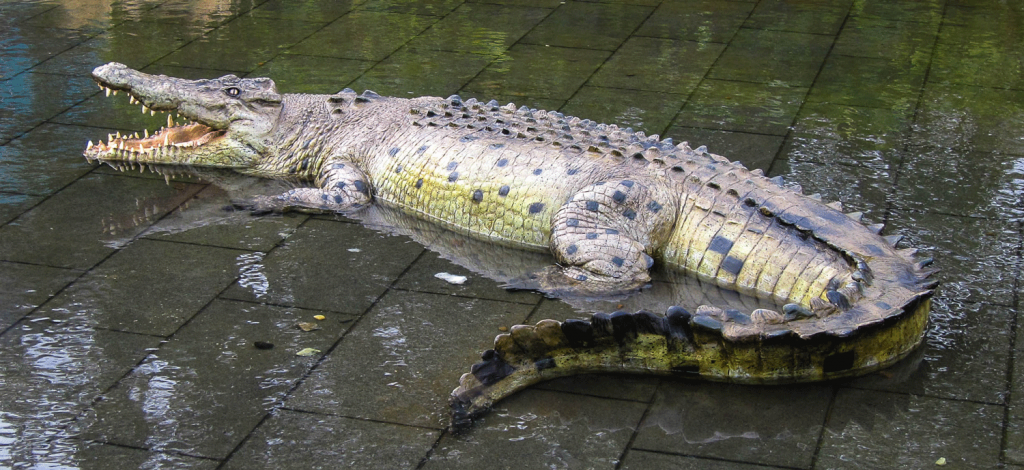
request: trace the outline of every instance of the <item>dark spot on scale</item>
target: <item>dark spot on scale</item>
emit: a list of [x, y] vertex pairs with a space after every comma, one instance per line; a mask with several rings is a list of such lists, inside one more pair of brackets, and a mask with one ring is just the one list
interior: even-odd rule
[[614, 264], [619, 267], [622, 267], [624, 263], [624, 259], [620, 257], [613, 257], [611, 260], [613, 264]]
[[615, 229], [605, 229], [605, 233], [609, 235], [618, 235], [619, 233], [619, 231]]
[[343, 198], [339, 195], [335, 195], [333, 198], [335, 203], [338, 204], [342, 203]]
[[401, 173], [402, 169], [403, 169], [402, 165], [397, 165], [395, 169], [395, 173]]
[[494, 143], [489, 145], [489, 148], [493, 150], [499, 149], [505, 146], [503, 145], [505, 144], [498, 143]]
[[504, 197], [509, 193], [510, 189], [509, 185], [504, 185], [499, 188], [498, 195]]
[[588, 240], [592, 240], [597, 239], [598, 235], [598, 234], [594, 232], [590, 232], [586, 234], [586, 239]]
[[508, 164], [508, 160], [504, 158], [498, 160], [496, 164], [497, 167], [504, 167]]
[[711, 242], [709, 246], [709, 250], [722, 254], [727, 254], [732, 247], [734, 243], [733, 241], [721, 236], [716, 236]]
[[308, 159], [304, 159], [301, 163], [300, 168], [301, 171], [305, 171], [308, 169], [309, 165], [309, 161]]
[[422, 187], [424, 181], [421, 177], [420, 179], [418, 179], [415, 185], [416, 188], [418, 189]]
[[533, 175], [540, 175], [543, 171], [542, 169], [538, 168], [533, 171]]
[[448, 171], [452, 171], [456, 169], [458, 165], [458, 162], [452, 161], [447, 165], [447, 169]]
[[575, 254], [579, 248], [574, 244], [566, 248], [566, 254], [571, 255]]
[[342, 181], [335, 184], [335, 188], [339, 190], [343, 190], [347, 185], [346, 183]]
[[366, 185], [363, 181], [359, 180], [357, 180], [353, 183], [357, 191], [361, 192], [365, 194], [368, 194], [368, 189]]
[[455, 171], [454, 171], [450, 173], [448, 177], [448, 181], [453, 183], [457, 181], [459, 177], [459, 173]]
[[464, 136], [459, 139], [460, 142], [469, 142], [477, 139], [477, 137], [471, 136]]
[[635, 183], [631, 180], [622, 180], [621, 183], [622, 185], [627, 187], [628, 188], [632, 188], [634, 184]]
[[634, 220], [635, 219], [637, 214], [634, 210], [631, 209], [627, 209], [623, 212], [623, 216], [630, 220]]
[[430, 146], [424, 145], [417, 149], [416, 153], [419, 154], [423, 154], [429, 147]]
[[647, 206], [648, 209], [652, 212], [656, 213], [660, 211], [662, 207], [657, 201], [651, 201]]
[[534, 214], [539, 213], [544, 209], [545, 205], [546, 204], [542, 203], [537, 202], [539, 203], [533, 203], [529, 206], [528, 210], [530, 214]]
[[734, 275], [738, 275], [744, 265], [744, 261], [738, 258], [731, 256], [726, 256], [724, 260], [721, 263], [721, 269], [725, 270], [725, 271]]
[[478, 189], [473, 192], [472, 198], [474, 202], [481, 202], [483, 198], [483, 191]]
[[586, 209], [590, 211], [597, 212], [599, 209], [599, 203], [596, 201], [587, 201], [586, 204]]
[[613, 195], [612, 197], [613, 201], [619, 204], [622, 204], [626, 199], [626, 194], [620, 191], [616, 190]]
[[566, 226], [571, 227], [577, 227], [579, 224], [579, 219], [575, 218], [571, 218], [566, 220]]
[[567, 174], [571, 176], [577, 174], [579, 170], [574, 168], [567, 170]]
[[582, 282], [587, 280], [588, 278], [587, 276], [583, 275], [578, 275], [574, 278], [578, 281], [580, 281]]
[[393, 147], [395, 148], [391, 148], [388, 152], [389, 156], [393, 157], [401, 150], [397, 147]]

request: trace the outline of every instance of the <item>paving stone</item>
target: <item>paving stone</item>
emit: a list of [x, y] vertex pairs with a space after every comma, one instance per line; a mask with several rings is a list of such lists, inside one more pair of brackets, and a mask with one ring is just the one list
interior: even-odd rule
[[76, 446], [73, 450], [73, 459], [69, 459], [68, 463], [79, 469], [86, 470], [102, 470], [114, 468], [139, 468], [152, 469], [213, 470], [218, 467], [219, 462], [211, 459], [205, 459], [172, 453], [152, 452], [147, 450], [87, 441], [76, 441]]
[[162, 23], [146, 23], [142, 25], [134, 24], [124, 24], [118, 25], [76, 46], [57, 55], [34, 69], [34, 71], [69, 75], [77, 77], [88, 77], [93, 68], [111, 61], [116, 61], [137, 69], [141, 68], [166, 55], [198, 37], [208, 30], [201, 28], [185, 28], [178, 24]]
[[58, 5], [53, 3], [33, 2], [5, 2], [0, 4], [0, 21], [5, 27], [22, 23], [53, 8], [58, 8]]
[[[502, 288], [501, 284], [478, 274], [458, 264], [439, 257], [435, 252], [429, 252], [418, 259], [402, 276], [395, 285], [395, 288], [415, 291], [512, 302], [534, 305], [540, 301], [541, 295], [537, 293], [526, 291], [512, 291]], [[466, 283], [461, 285], [452, 284], [436, 277], [437, 273], [446, 273], [467, 277]]]
[[487, 3], [465, 3], [449, 14], [411, 41], [408, 45], [418, 50], [433, 50], [474, 53], [493, 58], [502, 58], [506, 60], [510, 56], [505, 52], [550, 13], [549, 9], [499, 5]]
[[1021, 322], [1021, 314], [1017, 311], [1016, 336], [1014, 350], [1015, 354], [1014, 367], [1011, 380], [1011, 390], [1008, 408], [1005, 445], [1004, 450], [1005, 462], [1019, 464], [1024, 468], [1024, 361], [1020, 360], [1019, 351], [1024, 351], [1024, 328], [1020, 328]]
[[8, 27], [0, 32], [0, 80], [9, 79], [75, 46], [88, 38], [88, 34], [75, 30], [56, 28], [41, 28], [22, 25], [18, 27]]
[[754, 3], [732, 2], [719, 2], [712, 0], [698, 0], [685, 2], [662, 2], [636, 33], [637, 36], [649, 36], [703, 42], [713, 42], [726, 43], [733, 37], [748, 17], [755, 5]]
[[191, 27], [212, 28], [217, 27], [251, 10], [256, 6], [255, 2], [240, 3], [223, 5], [214, 3], [212, 4], [198, 3], [193, 0], [169, 0], [160, 3], [158, 7], [148, 11], [141, 18], [148, 21], [173, 23], [185, 27]]
[[625, 470], [633, 469], [656, 470], [660, 469], [699, 470], [751, 470], [764, 469], [764, 466], [748, 464], [724, 460], [716, 460], [637, 450], [630, 450], [626, 455], [621, 468]]
[[940, 286], [937, 298], [932, 303], [932, 309], [922, 351], [917, 355], [916, 362], [905, 369], [888, 370], [849, 382], [852, 387], [925, 395], [933, 397], [1003, 405], [1008, 395], [1007, 379], [1013, 342], [1011, 323], [1015, 313], [1009, 308], [984, 304], [967, 304], [948, 298]]
[[833, 41], [833, 37], [804, 33], [750, 29], [740, 29], [709, 73], [707, 78], [777, 84], [800, 87], [810, 87], [818, 73]]
[[[211, 184], [199, 192], [186, 205], [174, 211], [146, 230], [142, 236], [153, 239], [255, 251], [268, 252], [284, 239], [291, 235], [309, 216], [293, 213], [258, 217], [252, 215], [247, 211], [227, 210], [235, 198], [231, 193]], [[254, 182], [268, 181], [253, 179]]]
[[30, 196], [18, 194], [8, 194], [0, 193], [0, 225], [6, 224], [18, 217], [35, 205], [42, 201], [43, 197], [39, 196]]
[[90, 96], [99, 90], [89, 77], [71, 77], [40, 73], [23, 73], [8, 80], [0, 81], [0, 136], [0, 141], [12, 139], [30, 130]]
[[822, 468], [934, 468], [938, 458], [945, 458], [948, 468], [996, 468], [999, 461], [999, 447], [1004, 409], [998, 406], [909, 395], [845, 389], [839, 391], [823, 437], [817, 463]]
[[[330, 312], [322, 322], [312, 318], [318, 312], [229, 301], [215, 301], [179, 331], [103, 397], [83, 420], [83, 438], [158, 451], [171, 451], [217, 459], [224, 459], [263, 418], [266, 413], [281, 403], [287, 393], [306, 373], [349, 327], [355, 317]], [[296, 326], [300, 322], [314, 322], [320, 329], [306, 332]], [[319, 351], [309, 356], [296, 355], [306, 347]], [[254, 345], [258, 342], [271, 343], [273, 348], [263, 350]]]
[[360, 10], [377, 11], [397, 13], [407, 13], [412, 14], [444, 17], [464, 2], [461, 0], [428, 0], [411, 2], [402, 0], [368, 0], [362, 3], [356, 8]]
[[[281, 52], [305, 39], [322, 28], [324, 24], [289, 20], [245, 16], [236, 19], [191, 42], [158, 61], [163, 64], [247, 72], [268, 61]], [[320, 44], [324, 49], [330, 45]], [[242, 43], [246, 47], [238, 47]]]
[[94, 129], [50, 124], [43, 124], [0, 148], [0, 159], [3, 163], [3, 171], [0, 175], [0, 191], [31, 195], [47, 196], [71, 183], [93, 169], [83, 158], [74, 158], [80, 155], [89, 139], [97, 137]]
[[96, 34], [110, 27], [113, 19], [107, 14], [98, 14], [91, 8], [73, 2], [71, 3], [57, 3], [56, 8], [52, 8], [24, 20], [23, 25], [37, 27], [71, 29], [87, 34]]
[[808, 102], [803, 105], [793, 126], [792, 136], [787, 144], [787, 155], [796, 160], [829, 163], [846, 163], [878, 168], [893, 167], [903, 159], [902, 149], [906, 146], [912, 122], [910, 116], [887, 109], [849, 106], [823, 102]]
[[[891, 16], [874, 17], [866, 16], [854, 16], [849, 18], [837, 38], [830, 57], [847, 56], [883, 59], [890, 59], [897, 63], [929, 63], [939, 28], [938, 22], [924, 22], [898, 21]], [[900, 6], [905, 5], [925, 5], [929, 2], [900, 2], [896, 4], [884, 4], [880, 2], [854, 2], [863, 4], [871, 3], [871, 7], [864, 5], [865, 10], [888, 5]]]
[[265, 258], [256, 257], [249, 260], [242, 269], [242, 278], [222, 295], [228, 298], [307, 308], [359, 314], [371, 306], [376, 300], [421, 253], [424, 248], [402, 237], [389, 237], [352, 224], [314, 219], [303, 225], [279, 248]]
[[725, 156], [731, 160], [741, 162], [750, 169], [759, 169], [766, 170], [770, 168], [775, 159], [784, 140], [782, 136], [704, 129], [698, 128], [672, 126], [664, 136], [673, 138], [678, 142], [688, 141], [692, 147], [706, 146], [709, 152]]
[[[424, 468], [428, 469], [449, 468], [487, 468], [504, 469], [529, 468], [616, 468], [618, 461], [647, 405], [641, 403], [625, 402], [539, 390], [526, 390], [498, 403], [494, 410], [475, 422], [472, 428], [462, 435], [455, 437], [447, 435], [442, 438]], [[516, 457], [496, 460], [495, 455]]]
[[[565, 114], [578, 116], [600, 122], [619, 125], [621, 127], [630, 127], [637, 131], [643, 131], [648, 134], [659, 134], [667, 128], [672, 119], [682, 106], [686, 96], [673, 94], [639, 91], [628, 91], [610, 88], [584, 86], [573, 96], [561, 110]], [[641, 108], [640, 103], [651, 103]]]
[[850, 14], [852, 20], [860, 17], [876, 19], [884, 19], [929, 24], [938, 24], [942, 19], [945, 1], [929, 0], [906, 2], [891, 2], [884, 0], [854, 0]]
[[[695, 88], [724, 49], [724, 45], [671, 39], [632, 37], [613, 54], [587, 84], [595, 86], [641, 90], [688, 95]], [[686, 67], [679, 67], [680, 63], [685, 63]]]
[[689, 99], [674, 123], [676, 125], [702, 128], [773, 134], [782, 136], [786, 135], [793, 123], [807, 93], [807, 88], [775, 86], [763, 84], [715, 80], [703, 80]]
[[92, 403], [96, 396], [112, 385], [146, 355], [146, 349], [156, 346], [159, 338], [112, 331], [98, 330], [80, 325], [43, 320], [24, 322], [5, 332], [0, 338], [0, 360], [5, 365], [0, 381], [0, 387], [4, 392], [4, 399], [0, 401], [0, 466], [10, 468], [21, 466], [74, 466], [80, 441], [73, 439], [77, 432], [73, 425], [77, 417]]
[[928, 69], [927, 62], [896, 61], [885, 58], [872, 58], [832, 55], [826, 61], [807, 98], [808, 101], [821, 102], [863, 107], [888, 109], [906, 115], [912, 112], [917, 104]]
[[0, 331], [5, 330], [29, 313], [78, 277], [81, 273], [77, 271], [16, 263], [0, 262], [0, 305], [4, 306], [0, 313]]
[[438, 429], [448, 426], [448, 396], [458, 383], [459, 377], [478, 361], [481, 353], [491, 347], [498, 327], [523, 322], [532, 306], [527, 305], [393, 290], [387, 294], [356, 326], [322, 364], [300, 386], [286, 403], [287, 408]]
[[1021, 240], [1016, 224], [1001, 221], [897, 210], [893, 212], [884, 233], [905, 235], [901, 245], [918, 248], [920, 258], [935, 258], [934, 268], [941, 268], [934, 276], [941, 284], [940, 292], [943, 297], [958, 302], [976, 302], [1001, 305], [1013, 305], [1014, 281], [1018, 275], [1021, 262], [1017, 251]]
[[794, 2], [783, 0], [764, 0], [759, 2], [743, 26], [749, 28], [830, 35], [836, 34], [842, 25], [849, 11], [852, 0], [842, 1], [814, 2]]
[[997, 151], [967, 151], [929, 146], [907, 153], [901, 168], [901, 176], [896, 187], [895, 206], [908, 210], [934, 212], [974, 217], [1008, 220], [1018, 220], [1024, 216], [1024, 207], [1021, 203], [1024, 190], [1024, 156], [1003, 154]]
[[952, 86], [927, 84], [914, 128], [913, 142], [917, 145], [953, 148], [964, 151], [995, 151], [1017, 155], [1024, 155], [1024, 90], [997, 89], [968, 86]]
[[290, 53], [370, 61], [381, 61], [435, 22], [436, 18], [417, 15], [385, 13], [366, 11], [356, 11], [342, 17], [310, 35], [289, 49]]
[[237, 250], [146, 240], [138, 240], [109, 258], [61, 293], [36, 314], [96, 327], [163, 336], [171, 334], [190, 319], [238, 276], [249, 253]]
[[372, 66], [372, 62], [357, 60], [289, 54], [282, 54], [261, 65], [247, 75], [249, 77], [268, 77], [273, 79], [277, 88], [280, 93], [296, 93], [335, 94], [344, 88]]
[[517, 45], [509, 49], [505, 60], [497, 60], [490, 65], [464, 88], [470, 91], [489, 96], [513, 95], [552, 99], [568, 99], [606, 59], [610, 53], [605, 51], [537, 46], [533, 45]]
[[491, 60], [487, 57], [476, 54], [431, 50], [425, 50], [403, 47], [383, 61], [375, 65], [350, 86], [358, 91], [369, 89], [386, 96], [393, 96], [401, 98], [410, 98], [422, 96], [435, 96], [446, 97], [456, 93], [485, 67]]
[[601, 3], [571, 2], [560, 7], [529, 32], [521, 41], [523, 43], [566, 47], [609, 50], [613, 51], [619, 47], [634, 30], [650, 15], [652, 8], [636, 5]]
[[788, 184], [801, 186], [805, 195], [819, 193], [825, 201], [840, 201], [847, 212], [856, 211], [863, 212], [866, 218], [871, 220], [875, 223], [883, 221], [887, 211], [887, 196], [891, 190], [894, 178], [891, 170], [885, 166], [872, 167], [833, 162], [826, 163], [797, 161], [793, 154], [793, 150], [784, 148], [780, 159], [776, 159], [767, 175], [769, 177], [782, 176]]
[[974, 8], [952, 8], [950, 22], [941, 28], [928, 81], [997, 88], [1011, 88], [1020, 90], [1024, 86], [1024, 82], [1019, 71], [1024, 64], [1021, 57], [1024, 53], [1024, 34], [1021, 30], [1022, 21], [1019, 16], [993, 10]]
[[347, 0], [324, 2], [296, 2], [288, 0], [271, 0], [260, 4], [250, 12], [251, 16], [315, 22], [332, 22], [350, 11], [362, 2], [361, 0]]
[[415, 468], [428, 452], [440, 433], [436, 430], [288, 410], [279, 410], [261, 425], [225, 465], [225, 469], [282, 468], [329, 469], [342, 467], [355, 468]]
[[199, 190], [199, 186], [173, 182], [169, 185], [164, 182], [148, 179], [101, 175], [90, 175], [75, 182], [0, 229], [0, 258], [10, 261], [17, 261], [59, 267], [86, 269], [108, 256], [114, 249], [125, 245], [156, 220], [188, 199]]
[[821, 385], [805, 385], [762, 387], [666, 380], [659, 389], [652, 406], [640, 427], [633, 448], [638, 449], [761, 464], [806, 468], [810, 466], [832, 396], [832, 388]]
[[553, 9], [561, 5], [563, 0], [467, 0], [467, 3], [474, 3], [495, 4], [513, 6], [519, 6], [545, 8]]

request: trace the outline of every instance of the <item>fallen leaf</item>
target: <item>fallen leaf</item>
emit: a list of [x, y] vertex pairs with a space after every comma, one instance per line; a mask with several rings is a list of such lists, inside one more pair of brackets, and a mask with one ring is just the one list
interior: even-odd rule
[[317, 349], [313, 348], [304, 348], [296, 353], [297, 356], [307, 357], [310, 356], [320, 353], [321, 351]]
[[296, 326], [304, 331], [310, 331], [317, 330], [321, 328], [317, 323], [311, 322], [299, 322]]

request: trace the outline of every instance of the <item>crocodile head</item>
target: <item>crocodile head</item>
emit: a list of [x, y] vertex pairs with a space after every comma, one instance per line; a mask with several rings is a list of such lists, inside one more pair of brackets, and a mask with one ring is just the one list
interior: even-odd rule
[[244, 79], [229, 75], [217, 79], [191, 80], [141, 73], [117, 62], [95, 68], [91, 74], [108, 96], [124, 90], [129, 96], [129, 101], [140, 105], [144, 113], [172, 112], [190, 121], [180, 126], [168, 114], [168, 126], [150, 134], [148, 129], [143, 136], [111, 136], [108, 142], [90, 143], [84, 153], [88, 160], [192, 165], [233, 168], [237, 169], [251, 167], [265, 150], [265, 143], [279, 121], [282, 108], [282, 99], [272, 80], [264, 78]]

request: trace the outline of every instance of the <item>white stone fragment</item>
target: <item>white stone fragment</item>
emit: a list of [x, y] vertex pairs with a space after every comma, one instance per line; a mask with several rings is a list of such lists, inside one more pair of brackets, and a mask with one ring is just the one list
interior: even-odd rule
[[438, 278], [447, 282], [451, 284], [458, 285], [462, 285], [466, 283], [468, 279], [466, 276], [451, 274], [446, 272], [442, 272], [434, 275], [434, 277]]

